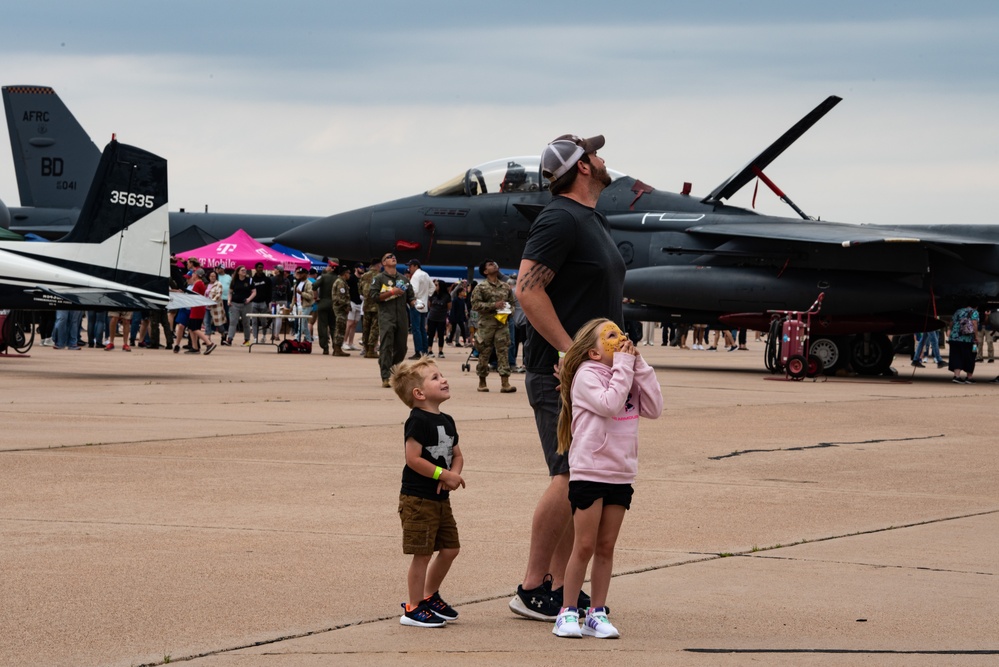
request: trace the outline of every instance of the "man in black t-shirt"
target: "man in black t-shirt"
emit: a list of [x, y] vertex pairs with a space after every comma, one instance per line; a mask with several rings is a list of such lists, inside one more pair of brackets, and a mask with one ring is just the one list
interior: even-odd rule
[[[534, 512], [528, 563], [525, 578], [509, 606], [514, 613], [537, 620], [554, 621], [562, 604], [562, 583], [573, 540], [571, 508], [568, 499], [569, 466], [567, 456], [558, 454], [556, 435], [560, 402], [554, 370], [579, 327], [593, 318], [606, 317], [623, 326], [623, 291], [625, 264], [610, 235], [608, 220], [595, 207], [601, 192], [611, 181], [602, 158], [595, 154], [604, 144], [603, 135], [586, 139], [565, 134], [548, 145], [542, 155], [542, 173], [549, 181], [553, 199], [532, 223], [519, 271], [517, 296], [529, 323], [525, 346], [526, 386], [550, 475], [550, 483]], [[581, 593], [579, 600], [566, 603], [588, 608], [588, 597]], [[552, 581], [546, 586], [545, 575], [551, 573]]]

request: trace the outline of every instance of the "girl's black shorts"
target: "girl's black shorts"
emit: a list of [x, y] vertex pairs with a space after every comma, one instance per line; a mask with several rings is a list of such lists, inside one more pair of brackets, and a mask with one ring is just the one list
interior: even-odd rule
[[626, 510], [630, 509], [631, 501], [634, 491], [631, 484], [613, 484], [589, 481], [570, 481], [568, 494], [573, 513], [578, 509], [586, 510], [598, 499], [602, 499], [604, 505], [622, 505]]

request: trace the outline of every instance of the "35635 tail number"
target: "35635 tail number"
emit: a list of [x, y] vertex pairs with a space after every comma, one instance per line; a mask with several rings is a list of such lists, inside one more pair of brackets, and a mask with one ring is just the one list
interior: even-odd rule
[[113, 190], [110, 196], [110, 203], [152, 209], [154, 206], [154, 196], [138, 194]]

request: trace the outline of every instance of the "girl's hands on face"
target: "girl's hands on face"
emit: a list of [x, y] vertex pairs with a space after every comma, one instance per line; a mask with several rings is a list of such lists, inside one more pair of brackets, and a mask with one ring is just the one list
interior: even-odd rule
[[620, 345], [618, 349], [618, 352], [629, 354], [636, 356], [638, 355], [638, 352], [631, 340], [629, 338], [625, 338]]

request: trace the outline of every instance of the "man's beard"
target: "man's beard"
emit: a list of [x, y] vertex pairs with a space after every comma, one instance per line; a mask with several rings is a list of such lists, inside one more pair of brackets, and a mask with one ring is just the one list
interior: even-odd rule
[[593, 173], [593, 178], [605, 188], [611, 184], [612, 180], [604, 164], [599, 167], [594, 166]]

